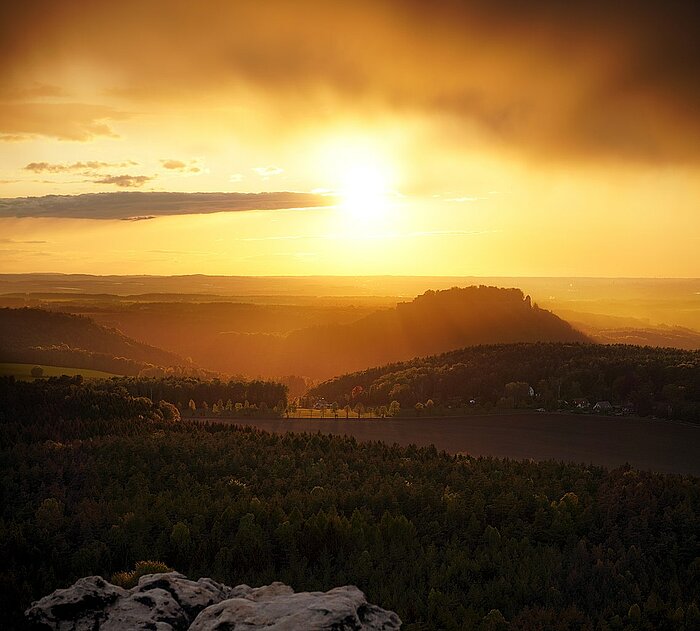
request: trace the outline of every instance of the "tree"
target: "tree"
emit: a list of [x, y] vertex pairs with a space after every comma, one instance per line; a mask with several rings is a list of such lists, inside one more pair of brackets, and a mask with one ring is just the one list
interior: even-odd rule
[[388, 412], [389, 416], [390, 416], [394, 417], [399, 415], [400, 410], [400, 405], [398, 401], [394, 400], [392, 400], [389, 406]]
[[362, 386], [361, 385], [357, 385], [352, 389], [351, 394], [351, 398], [354, 399], [358, 398], [363, 392], [364, 390]]
[[415, 409], [418, 417], [419, 416], [420, 416], [422, 411], [424, 408], [424, 407], [423, 403], [419, 402], [418, 401], [415, 405]]
[[336, 419], [338, 418], [338, 414], [339, 406], [337, 402], [333, 402], [332, 407], [331, 405], [332, 412], [333, 410], [334, 418]]
[[190, 411], [192, 416], [194, 416], [196, 412], [196, 405], [193, 399], [190, 399], [188, 405], [188, 407]]
[[189, 550], [191, 541], [190, 529], [186, 524], [181, 521], [174, 525], [171, 532], [170, 539], [177, 552], [178, 556], [183, 557], [186, 555]]
[[636, 625], [641, 622], [641, 609], [639, 604], [635, 603], [631, 605], [628, 611], [628, 617], [631, 622]]
[[432, 399], [428, 399], [425, 405], [426, 410], [428, 415], [432, 415], [434, 407], [434, 403]]
[[505, 399], [512, 399], [515, 407], [519, 407], [529, 400], [530, 392], [530, 387], [528, 383], [520, 381], [518, 382], [510, 382], [505, 385]]
[[163, 416], [164, 420], [171, 421], [179, 421], [181, 417], [179, 409], [173, 404], [163, 400], [158, 402], [158, 408]]
[[492, 609], [483, 619], [485, 629], [492, 631], [500, 631], [508, 628], [508, 624], [500, 610], [496, 609]]
[[37, 378], [39, 378], [43, 376], [44, 372], [43, 368], [40, 366], [34, 366], [31, 370], [31, 376]]

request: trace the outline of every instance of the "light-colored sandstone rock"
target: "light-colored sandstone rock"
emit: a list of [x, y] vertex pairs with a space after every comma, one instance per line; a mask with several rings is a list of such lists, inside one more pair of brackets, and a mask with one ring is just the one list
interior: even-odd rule
[[96, 575], [80, 579], [69, 588], [57, 590], [35, 603], [27, 610], [26, 614], [32, 626], [54, 629], [60, 631], [88, 631], [99, 626], [104, 621], [105, 613], [114, 603], [128, 595], [127, 591], [111, 584]]
[[400, 621], [397, 615], [367, 603], [364, 594], [354, 586], [346, 586], [323, 592], [310, 592], [294, 593], [279, 589], [253, 594], [248, 597], [228, 599], [210, 607], [201, 612], [190, 627], [191, 631], [213, 631], [217, 629], [235, 629], [239, 631], [253, 631], [261, 628], [270, 631], [291, 631], [303, 629], [307, 631], [367, 631], [382, 630], [387, 631], [400, 629]]
[[181, 574], [173, 572], [143, 576], [132, 590], [126, 590], [108, 583], [99, 577], [86, 577], [67, 589], [58, 590], [33, 604], [26, 613], [32, 627], [64, 631], [116, 631], [122, 629], [168, 631], [191, 629], [195, 631], [251, 631], [262, 629], [269, 631], [392, 631], [400, 629], [401, 623], [397, 615], [367, 602], [363, 593], [354, 586], [341, 587], [325, 592], [294, 592], [291, 588], [281, 583], [255, 588], [244, 585], [232, 588], [207, 578], [191, 581]]

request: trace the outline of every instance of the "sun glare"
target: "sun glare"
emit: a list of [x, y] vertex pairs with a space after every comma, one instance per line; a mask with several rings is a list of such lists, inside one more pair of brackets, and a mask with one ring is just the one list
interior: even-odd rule
[[329, 134], [314, 148], [312, 161], [320, 182], [337, 197], [336, 211], [329, 226], [330, 231], [353, 239], [372, 240], [391, 231], [394, 226], [399, 204], [397, 189], [400, 184], [399, 173], [400, 162], [383, 134], [366, 134], [353, 130], [349, 132]]
[[379, 165], [370, 163], [351, 165], [342, 176], [341, 185], [339, 193], [341, 198], [341, 209], [355, 220], [368, 221], [374, 219], [381, 219], [387, 209], [390, 193], [387, 173], [383, 171]]

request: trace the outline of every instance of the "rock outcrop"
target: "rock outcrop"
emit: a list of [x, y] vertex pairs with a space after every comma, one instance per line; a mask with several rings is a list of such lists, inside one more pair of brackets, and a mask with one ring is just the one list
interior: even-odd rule
[[295, 592], [281, 582], [258, 588], [241, 585], [233, 588], [206, 578], [193, 581], [176, 572], [143, 576], [136, 587], [129, 590], [110, 584], [100, 577], [93, 576], [81, 579], [69, 588], [58, 590], [36, 602], [25, 612], [32, 628], [62, 631], [133, 630], [177, 631], [188, 629], [195, 631], [252, 631], [263, 628], [267, 631], [392, 631], [400, 629], [401, 622], [397, 615], [367, 602], [363, 593], [354, 586], [339, 587], [326, 592]]

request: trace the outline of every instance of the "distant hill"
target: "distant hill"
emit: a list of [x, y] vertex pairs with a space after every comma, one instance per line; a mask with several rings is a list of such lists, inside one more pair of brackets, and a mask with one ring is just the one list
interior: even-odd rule
[[635, 318], [577, 311], [558, 308], [554, 310], [574, 326], [592, 338], [595, 342], [609, 344], [629, 344], [645, 346], [670, 347], [691, 350], [700, 350], [700, 331], [691, 328], [650, 322], [649, 318]]
[[0, 361], [10, 362], [36, 363], [96, 369], [119, 374], [138, 374], [141, 370], [153, 366], [167, 367], [185, 365], [185, 361], [176, 354], [136, 341], [113, 329], [106, 328], [85, 317], [31, 308], [1, 308], [0, 313]]
[[[641, 415], [651, 414], [700, 422], [700, 351], [620, 345], [605, 345], [572, 343], [519, 343], [468, 347], [450, 352], [377, 367], [333, 378], [311, 389], [307, 396], [344, 404], [372, 406], [389, 405], [391, 401], [398, 401], [402, 409], [412, 409], [416, 403], [425, 404], [429, 399], [435, 407], [529, 407], [555, 409], [563, 406], [588, 408], [598, 401], [607, 401]], [[528, 387], [534, 390], [532, 397]]]
[[[409, 302], [397, 304], [396, 308], [381, 310], [349, 323], [310, 327], [294, 331], [285, 336], [273, 335], [253, 335], [233, 333], [220, 336], [217, 354], [228, 363], [228, 370], [248, 374], [276, 375], [299, 374], [315, 378], [324, 378], [374, 365], [437, 353], [474, 344], [539, 341], [583, 342], [590, 339], [550, 312], [539, 308], [520, 290], [481, 286], [438, 291], [429, 291]], [[223, 370], [223, 366], [216, 364], [211, 367]]]
[[[93, 319], [33, 308], [0, 310], [0, 348], [6, 361], [75, 365], [79, 350], [163, 366], [184, 364], [183, 356], [191, 357], [201, 366], [224, 373], [257, 377], [280, 377], [286, 375], [301, 375], [317, 380], [379, 364], [433, 354], [475, 344], [538, 341], [588, 341], [587, 337], [557, 316], [532, 304], [521, 290], [479, 286], [426, 292], [413, 300], [388, 307], [254, 305], [229, 303], [148, 303], [118, 304], [104, 303], [64, 306], [49, 303], [49, 309], [86, 309]], [[88, 362], [84, 357], [78, 366], [136, 375], [133, 366], [128, 372]], [[64, 359], [68, 350], [74, 361], [69, 364]]]

